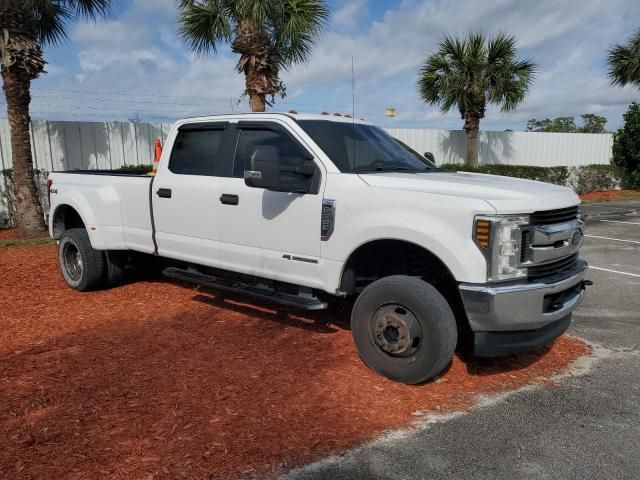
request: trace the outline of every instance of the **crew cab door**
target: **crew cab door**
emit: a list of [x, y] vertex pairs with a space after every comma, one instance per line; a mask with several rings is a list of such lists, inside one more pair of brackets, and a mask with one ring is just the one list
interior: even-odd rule
[[229, 154], [226, 150], [229, 132], [227, 121], [215, 123], [194, 123], [182, 125], [179, 129], [171, 150], [169, 160], [161, 165], [155, 178], [151, 194], [158, 252], [160, 256], [183, 260], [206, 265], [215, 266], [218, 260], [218, 212], [220, 208], [221, 180], [220, 176], [228, 166]]
[[[241, 122], [235, 125], [235, 143], [233, 169], [231, 177], [220, 179], [223, 194], [234, 201], [220, 204], [219, 215], [220, 242], [219, 249], [221, 267], [248, 274], [306, 286], [322, 286], [318, 275], [320, 258], [323, 173], [320, 164], [301, 143], [300, 139], [282, 125], [274, 122]], [[277, 191], [246, 186], [244, 178], [252, 157], [266, 152], [280, 163], [281, 175], [290, 177], [297, 166], [304, 165], [308, 175], [313, 171], [312, 186], [308, 193], [297, 193], [290, 191]]]

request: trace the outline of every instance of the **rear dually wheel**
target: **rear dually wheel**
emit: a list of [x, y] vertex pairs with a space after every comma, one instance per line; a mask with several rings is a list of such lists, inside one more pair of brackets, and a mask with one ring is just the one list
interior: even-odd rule
[[60, 239], [58, 247], [58, 255], [60, 270], [65, 281], [70, 287], [80, 291], [86, 291], [98, 289], [102, 286], [105, 276], [105, 265], [103, 252], [93, 249], [89, 240], [87, 231], [83, 228], [65, 230]]

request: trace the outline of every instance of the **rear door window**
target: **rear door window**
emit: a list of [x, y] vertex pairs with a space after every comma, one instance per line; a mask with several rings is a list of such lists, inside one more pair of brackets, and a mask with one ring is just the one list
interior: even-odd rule
[[225, 128], [204, 128], [200, 129], [190, 126], [190, 128], [180, 130], [173, 145], [169, 163], [169, 169], [172, 173], [186, 175], [204, 175], [213, 176], [220, 171], [220, 167], [224, 160], [222, 155], [223, 151], [222, 147]]

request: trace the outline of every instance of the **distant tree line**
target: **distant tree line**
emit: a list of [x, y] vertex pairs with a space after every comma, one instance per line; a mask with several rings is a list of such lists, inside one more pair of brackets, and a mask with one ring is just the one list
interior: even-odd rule
[[605, 127], [607, 120], [605, 117], [590, 113], [581, 115], [582, 122], [581, 126], [576, 125], [574, 116], [558, 117], [551, 119], [548, 118], [540, 120], [536, 119], [530, 119], [527, 123], [527, 131], [534, 132], [574, 133], [606, 133]]

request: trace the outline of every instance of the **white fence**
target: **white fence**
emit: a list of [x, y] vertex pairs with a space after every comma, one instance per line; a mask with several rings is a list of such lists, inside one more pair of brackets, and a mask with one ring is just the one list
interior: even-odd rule
[[[612, 154], [613, 134], [554, 133], [491, 131], [482, 131], [479, 137], [479, 164], [505, 164], [539, 166], [577, 166], [593, 164], [609, 164]], [[433, 153], [438, 164], [449, 163], [464, 163], [466, 156], [466, 133], [461, 130], [411, 129], [386, 129], [389, 133], [421, 153], [429, 151]]]
[[[47, 170], [98, 169], [116, 169], [126, 164], [150, 164], [153, 158], [154, 140], [159, 137], [163, 142], [169, 130], [170, 124], [131, 123], [125, 122], [97, 123], [93, 122], [31, 121], [31, 138], [34, 168]], [[9, 124], [5, 118], [0, 123], [0, 169], [8, 169], [12, 167]]]
[[[164, 141], [171, 124], [130, 123], [124, 122], [98, 123], [90, 122], [33, 121], [31, 132], [34, 165], [35, 169], [54, 170], [119, 168], [125, 164], [149, 164], [153, 157], [154, 142], [157, 137]], [[579, 134], [484, 131], [480, 133], [479, 144], [480, 164], [510, 164], [544, 166], [576, 166], [592, 164], [609, 164], [611, 157], [613, 139], [611, 134]], [[434, 153], [437, 163], [463, 163], [466, 155], [466, 133], [460, 130], [416, 129], [386, 129], [389, 133], [421, 153], [428, 151]], [[3, 118], [0, 122], [0, 169], [12, 168], [8, 121]]]
[[[149, 164], [153, 156], [154, 139], [159, 138], [164, 141], [171, 124], [161, 124], [114, 122], [110, 123], [33, 121], [31, 131], [34, 167], [48, 171], [57, 170], [106, 168], [118, 168], [126, 164]], [[480, 133], [479, 144], [480, 164], [511, 164], [545, 166], [575, 166], [593, 164], [606, 164], [610, 163], [613, 139], [611, 134], [577, 134], [485, 131]], [[463, 163], [466, 155], [466, 133], [460, 130], [412, 129], [386, 129], [389, 133], [421, 153], [429, 151], [435, 155], [437, 163]], [[0, 120], [0, 169], [12, 168], [8, 120]]]
[[[150, 164], [153, 158], [155, 138], [159, 138], [164, 142], [172, 124], [158, 124], [121, 122], [99, 123], [93, 122], [31, 121], [31, 140], [34, 169], [45, 171], [83, 169], [117, 169], [126, 164]], [[0, 119], [0, 170], [10, 169], [12, 165], [9, 122], [5, 119]], [[0, 227], [5, 226], [9, 223], [8, 208], [9, 204], [7, 176], [0, 174]], [[44, 195], [42, 183], [39, 189], [42, 198]]]
[[[92, 122], [32, 121], [31, 138], [34, 168], [48, 171], [80, 169], [116, 169], [126, 164], [148, 164], [152, 162], [155, 138], [160, 138], [164, 142], [171, 124], [130, 123], [124, 122], [97, 123]], [[480, 164], [512, 164], [542, 166], [576, 166], [592, 164], [608, 164], [611, 158], [613, 138], [611, 134], [580, 134], [505, 132], [491, 132], [480, 132], [479, 145]], [[386, 129], [389, 133], [421, 153], [428, 151], [434, 153], [437, 163], [463, 163], [466, 155], [466, 135], [464, 131], [425, 129]], [[0, 119], [0, 170], [12, 168], [9, 125], [7, 119]], [[0, 227], [6, 222], [6, 176], [0, 179]]]

